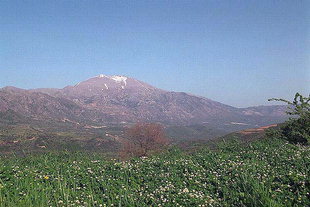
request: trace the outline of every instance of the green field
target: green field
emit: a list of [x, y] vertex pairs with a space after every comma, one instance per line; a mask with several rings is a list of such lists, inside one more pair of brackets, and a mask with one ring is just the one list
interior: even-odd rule
[[72, 153], [67, 152], [30, 155], [23, 157], [1, 157], [0, 162], [0, 206], [16, 207], [21, 206], [130, 206], [257, 206], [265, 207], [270, 206], [310, 206], [310, 178], [309, 174], [310, 166], [310, 152], [309, 147], [289, 144], [281, 140], [274, 139], [266, 140], [257, 141], [246, 146], [235, 143], [220, 144], [217, 150], [210, 150], [206, 147], [196, 152], [189, 154], [176, 149], [171, 149], [162, 154], [146, 158], [139, 158], [128, 161], [111, 160], [99, 154]]

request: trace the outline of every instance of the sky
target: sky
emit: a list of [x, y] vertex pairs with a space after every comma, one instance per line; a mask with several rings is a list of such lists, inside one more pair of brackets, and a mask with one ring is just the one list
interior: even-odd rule
[[9, 85], [27, 89], [34, 88], [60, 88], [77, 83], [99, 74], [128, 76], [148, 83], [156, 87], [171, 91], [180, 91], [202, 96], [237, 107], [244, 107], [271, 104], [266, 100], [273, 97], [291, 99], [297, 91], [307, 96], [310, 91], [310, 1], [303, 0], [281, 1], [265, 0], [255, 1], [180, 0], [98, 1], [85, 0], [73, 1], [28, 1], [0, 0], [0, 88]]

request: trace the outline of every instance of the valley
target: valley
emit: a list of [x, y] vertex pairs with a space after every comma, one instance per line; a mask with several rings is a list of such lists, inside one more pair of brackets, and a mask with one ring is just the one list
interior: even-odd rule
[[79, 83], [74, 86], [68, 86], [62, 89], [36, 89], [26, 90], [13, 87], [5, 87], [0, 90], [0, 151], [37, 151], [66, 149], [71, 150], [89, 150], [110, 153], [118, 151], [126, 139], [125, 132], [129, 127], [138, 122], [155, 122], [164, 125], [166, 134], [172, 143], [176, 144], [198, 140], [209, 140], [236, 131], [264, 126], [282, 122], [288, 118], [285, 112], [286, 106], [277, 105], [273, 106], [263, 106], [244, 108], [236, 108], [205, 98], [181, 92], [173, 92], [161, 90], [141, 81], [122, 76], [112, 76], [100, 75]]

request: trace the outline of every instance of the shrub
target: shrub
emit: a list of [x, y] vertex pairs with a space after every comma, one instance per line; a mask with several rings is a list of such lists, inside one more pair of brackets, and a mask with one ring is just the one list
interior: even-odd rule
[[128, 129], [126, 134], [128, 138], [128, 142], [124, 143], [123, 149], [121, 153], [122, 156], [146, 156], [151, 152], [157, 151], [162, 149], [164, 146], [168, 144], [168, 141], [165, 135], [163, 126], [159, 124], [153, 123], [137, 123], [132, 127]]
[[295, 97], [293, 102], [283, 99], [279, 99], [273, 98], [274, 99], [269, 99], [269, 101], [281, 101], [286, 103], [289, 105], [289, 109], [286, 113], [293, 116], [280, 127], [281, 138], [282, 137], [292, 143], [310, 144], [310, 140], [310, 94], [309, 97], [304, 97], [298, 93], [296, 93]]

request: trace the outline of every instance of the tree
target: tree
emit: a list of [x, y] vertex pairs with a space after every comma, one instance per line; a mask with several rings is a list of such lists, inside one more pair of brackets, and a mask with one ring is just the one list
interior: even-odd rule
[[163, 126], [159, 124], [153, 123], [138, 123], [133, 126], [127, 130], [126, 134], [128, 138], [128, 142], [124, 143], [124, 148], [122, 152], [123, 155], [138, 156], [146, 156], [151, 152], [157, 151], [161, 149], [168, 144], [168, 140], [165, 135]]
[[286, 103], [289, 105], [289, 109], [286, 113], [293, 116], [281, 126], [280, 131], [280, 137], [282, 137], [290, 142], [294, 143], [309, 144], [310, 142], [310, 94], [309, 97], [304, 97], [300, 94], [296, 92], [293, 102], [287, 101], [289, 100], [273, 98], [268, 100], [269, 101], [281, 101]]

